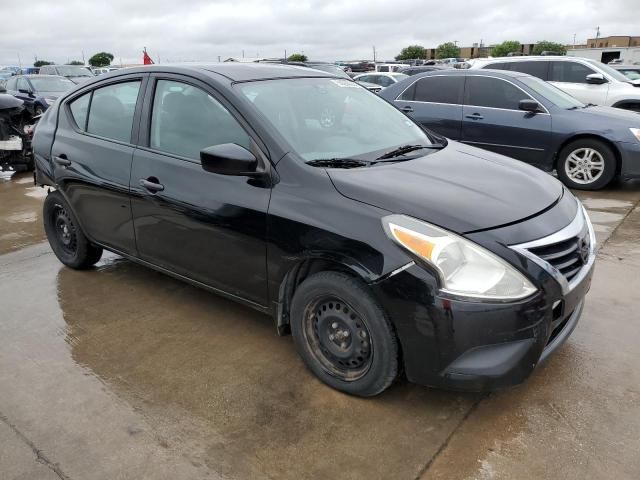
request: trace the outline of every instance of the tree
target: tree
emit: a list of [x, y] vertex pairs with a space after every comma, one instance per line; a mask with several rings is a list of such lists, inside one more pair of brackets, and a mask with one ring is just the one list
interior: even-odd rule
[[559, 43], [548, 41], [539, 41], [534, 47], [532, 53], [535, 55], [539, 55], [545, 51], [552, 52], [564, 55], [567, 50], [565, 46]]
[[296, 62], [305, 62], [309, 59], [306, 55], [298, 53], [294, 53], [288, 57], [287, 61]]
[[97, 67], [102, 67], [109, 66], [114, 57], [111, 53], [105, 52], [100, 52], [93, 55], [88, 61], [90, 66]]
[[424, 47], [419, 45], [412, 45], [402, 49], [400, 53], [395, 58], [395, 60], [425, 59], [426, 57], [426, 51]]
[[38, 60], [34, 62], [34, 67], [38, 68], [45, 65], [51, 65], [54, 63], [49, 61], [43, 60]]
[[447, 43], [440, 44], [437, 48], [436, 52], [436, 56], [438, 59], [449, 58], [454, 58], [460, 56], [460, 49], [452, 42], [445, 42]]
[[82, 62], [77, 60], [73, 60], [66, 64], [69, 65], [75, 65], [82, 66], [85, 64]]
[[511, 53], [521, 53], [521, 46], [520, 42], [516, 41], [505, 41], [493, 47], [490, 54], [494, 57], [504, 57]]

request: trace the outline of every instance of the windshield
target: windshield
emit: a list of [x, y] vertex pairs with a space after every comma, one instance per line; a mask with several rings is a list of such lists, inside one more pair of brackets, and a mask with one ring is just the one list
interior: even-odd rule
[[79, 66], [70, 66], [64, 65], [66, 66], [55, 66], [60, 75], [70, 77], [82, 77], [86, 76], [91, 77], [93, 75], [89, 69], [85, 67]]
[[638, 69], [624, 69], [618, 70], [629, 79], [632, 80], [636, 80], [640, 79], [640, 68]]
[[523, 83], [542, 97], [550, 101], [559, 108], [569, 109], [567, 108], [581, 108], [585, 106], [583, 103], [563, 91], [548, 83], [536, 77], [528, 76], [517, 77]]
[[262, 113], [305, 161], [325, 159], [360, 157], [373, 160], [378, 154], [402, 145], [428, 145], [432, 143], [425, 132], [398, 110], [375, 94], [349, 80], [317, 78], [302, 78], [259, 81], [235, 85], [258, 111]]
[[65, 78], [52, 76], [44, 76], [42, 77], [31, 77], [30, 80], [33, 86], [36, 91], [51, 92], [64, 92], [70, 89], [76, 85], [69, 80]]
[[309, 67], [314, 69], [319, 70], [330, 73], [334, 75], [349, 79], [351, 79], [347, 73], [342, 69], [333, 65], [329, 64], [308, 64]]
[[585, 60], [598, 68], [608, 75], [616, 80], [623, 82], [627, 82], [630, 80], [618, 71], [607, 65], [597, 61], [586, 59]]

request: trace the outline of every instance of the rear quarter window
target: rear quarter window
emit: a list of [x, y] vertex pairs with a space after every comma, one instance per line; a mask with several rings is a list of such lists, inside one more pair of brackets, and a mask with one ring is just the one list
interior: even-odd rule
[[69, 108], [74, 121], [77, 127], [84, 131], [86, 130], [87, 118], [91, 95], [91, 91], [74, 100], [69, 104]]

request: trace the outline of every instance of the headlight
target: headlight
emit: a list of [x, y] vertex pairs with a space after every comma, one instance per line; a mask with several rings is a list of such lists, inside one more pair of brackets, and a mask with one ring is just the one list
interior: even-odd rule
[[630, 128], [631, 133], [633, 134], [638, 141], [640, 141], [640, 128]]
[[404, 215], [390, 215], [382, 219], [384, 229], [393, 241], [419, 259], [434, 267], [440, 278], [442, 290], [460, 296], [482, 299], [513, 300], [524, 298], [534, 293], [536, 289], [523, 275], [507, 262], [480, 246], [455, 234], [440, 228]]

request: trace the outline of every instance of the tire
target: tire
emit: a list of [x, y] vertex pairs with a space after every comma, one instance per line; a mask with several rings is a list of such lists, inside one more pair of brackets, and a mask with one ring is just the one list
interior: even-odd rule
[[597, 190], [603, 188], [611, 182], [616, 172], [616, 156], [612, 148], [598, 139], [577, 139], [563, 148], [559, 155], [557, 166], [557, 173], [560, 180], [569, 188], [585, 190]]
[[87, 269], [99, 261], [103, 252], [102, 248], [91, 244], [79, 227], [79, 223], [62, 195], [57, 190], [49, 194], [45, 200], [43, 209], [44, 227], [50, 245], [55, 254], [63, 264], [74, 269]]
[[333, 388], [349, 394], [365, 397], [377, 395], [390, 386], [398, 375], [399, 361], [399, 347], [394, 331], [385, 313], [365, 284], [358, 279], [336, 272], [322, 272], [305, 279], [295, 292], [291, 307], [291, 329], [297, 351], [308, 368], [322, 381]]

